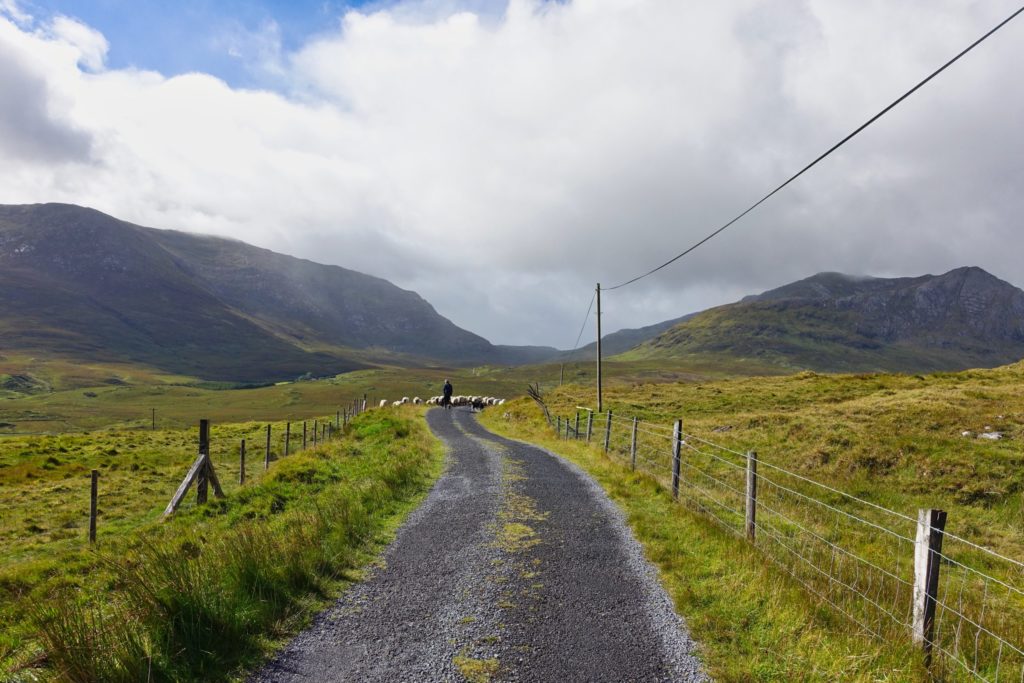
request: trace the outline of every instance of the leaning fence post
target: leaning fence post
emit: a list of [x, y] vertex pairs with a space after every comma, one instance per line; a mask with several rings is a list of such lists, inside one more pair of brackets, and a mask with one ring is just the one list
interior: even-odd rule
[[285, 437], [284, 456], [288, 456], [290, 451], [290, 422], [286, 423]]
[[265, 470], [268, 470], [271, 458], [271, 426], [269, 423], [266, 428], [266, 435], [265, 458]]
[[245, 483], [245, 468], [246, 446], [246, 440], [241, 438], [240, 449], [240, 460], [239, 481], [240, 486]]
[[303, 445], [302, 447], [305, 451], [307, 447], [307, 425], [306, 421], [303, 421]]
[[673, 441], [672, 480], [672, 493], [674, 499], [678, 499], [680, 478], [680, 454], [682, 439], [682, 420], [676, 420], [673, 432]]
[[930, 509], [919, 509], [914, 560], [914, 579], [912, 635], [914, 644], [922, 647], [926, 665], [930, 665], [933, 636], [942, 544], [947, 515], [945, 511]]
[[90, 510], [89, 533], [89, 543], [95, 543], [96, 539], [98, 504], [98, 485], [99, 471], [95, 469], [91, 471], [91, 491]]
[[756, 521], [757, 477], [757, 455], [755, 451], [748, 451], [747, 455], [746, 484], [746, 536], [752, 543], [755, 539]]
[[612, 411], [608, 409], [606, 417], [606, 427], [604, 441], [604, 452], [607, 453], [609, 449], [610, 444], [610, 440], [612, 420]]
[[[207, 502], [208, 496], [208, 465], [204, 465], [199, 468], [197, 479], [197, 504], [202, 504]], [[209, 439], [209, 419], [201, 419], [199, 429], [199, 452], [200, 456], [205, 456], [208, 463], [210, 450]]]
[[588, 409], [587, 429], [586, 434], [586, 441], [588, 444], [591, 442], [593, 422], [594, 411]]
[[631, 454], [631, 468], [634, 472], [636, 469], [637, 447], [637, 440], [638, 418], [634, 416], [632, 427], [630, 452]]

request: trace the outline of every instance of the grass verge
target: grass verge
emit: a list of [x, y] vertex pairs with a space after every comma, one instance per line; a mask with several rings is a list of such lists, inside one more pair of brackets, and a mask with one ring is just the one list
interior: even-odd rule
[[32, 590], [34, 607], [21, 606], [22, 625], [20, 654], [8, 653], [9, 680], [122, 681], [232, 680], [241, 677], [285, 637], [298, 631], [368, 563], [441, 472], [444, 451], [414, 411], [371, 411], [356, 419], [342, 438], [279, 461], [258, 483], [240, 488], [227, 498], [185, 511], [166, 522], [148, 524], [123, 535], [107, 539], [99, 551], [83, 554], [69, 570], [45, 577], [46, 595]]

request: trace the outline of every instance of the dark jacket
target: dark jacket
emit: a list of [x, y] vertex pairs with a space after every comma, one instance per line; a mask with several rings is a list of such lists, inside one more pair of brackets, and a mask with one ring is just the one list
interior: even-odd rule
[[443, 394], [446, 398], [450, 398], [453, 392], [453, 388], [450, 383], [446, 382], [443, 388]]

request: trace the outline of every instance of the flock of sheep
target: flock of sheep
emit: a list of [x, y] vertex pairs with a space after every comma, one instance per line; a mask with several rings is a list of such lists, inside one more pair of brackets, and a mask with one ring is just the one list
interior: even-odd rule
[[[451, 400], [452, 406], [470, 406], [476, 409], [481, 409], [488, 406], [496, 406], [505, 404], [505, 399], [501, 399], [493, 397], [469, 396], [453, 396]], [[390, 402], [386, 399], [382, 399], [379, 404], [380, 409], [390, 405], [395, 407], [410, 403], [416, 405], [424, 404], [431, 405], [441, 405], [443, 396], [436, 396], [430, 398], [425, 401], [419, 397], [410, 398], [404, 397], [400, 400]]]

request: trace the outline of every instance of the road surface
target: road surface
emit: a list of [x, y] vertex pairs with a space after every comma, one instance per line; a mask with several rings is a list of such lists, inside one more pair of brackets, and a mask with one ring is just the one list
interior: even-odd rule
[[539, 681], [707, 681], [686, 630], [617, 510], [593, 481], [574, 466], [540, 448], [498, 437], [484, 429], [471, 411], [434, 409], [426, 416], [431, 429], [448, 447], [449, 465], [420, 508], [411, 515], [384, 556], [382, 566], [348, 592], [249, 681], [256, 683], [311, 681]]

